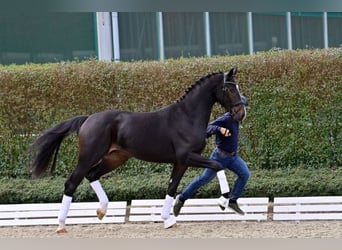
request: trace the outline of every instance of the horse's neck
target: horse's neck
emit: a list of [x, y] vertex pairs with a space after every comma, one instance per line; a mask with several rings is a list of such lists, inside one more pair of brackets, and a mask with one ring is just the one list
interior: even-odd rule
[[211, 92], [204, 89], [198, 89], [191, 92], [190, 91], [184, 99], [180, 104], [185, 111], [193, 120], [195, 122], [199, 125], [200, 123], [205, 127], [207, 126], [214, 103], [211, 93]]
[[202, 124], [199, 126], [206, 128], [210, 118], [210, 116], [213, 106], [215, 103], [213, 95], [213, 92], [222, 79], [218, 78], [221, 76], [218, 74], [213, 74], [203, 78], [197, 83], [191, 87], [187, 94], [182, 97], [180, 102], [176, 104], [181, 106], [183, 111], [187, 113], [188, 117], [194, 121], [197, 125]]

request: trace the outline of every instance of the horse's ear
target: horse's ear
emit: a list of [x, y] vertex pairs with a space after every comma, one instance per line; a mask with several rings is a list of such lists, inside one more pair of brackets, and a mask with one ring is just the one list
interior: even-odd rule
[[232, 68], [228, 74], [229, 77], [235, 77], [236, 76], [238, 71], [237, 68]]

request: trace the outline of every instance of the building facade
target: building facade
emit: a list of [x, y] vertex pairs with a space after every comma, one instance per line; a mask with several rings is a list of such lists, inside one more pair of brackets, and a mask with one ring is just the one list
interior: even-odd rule
[[202, 13], [194, 12], [185, 13], [179, 12], [111, 12], [81, 13], [63, 13], [21, 14], [5, 13], [0, 16], [0, 64], [46, 63], [63, 61], [82, 60], [93, 58], [110, 61], [163, 60], [171, 58], [250, 54], [275, 49], [300, 49], [342, 47], [342, 12], [319, 12], [315, 13], [297, 12], [264, 13], [240, 12], [206, 12]]

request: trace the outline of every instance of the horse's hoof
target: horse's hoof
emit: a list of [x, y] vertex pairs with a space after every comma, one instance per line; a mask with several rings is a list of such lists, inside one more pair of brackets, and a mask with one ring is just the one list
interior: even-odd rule
[[174, 224], [167, 228], [165, 229], [171, 229], [179, 227], [178, 226], [178, 224], [174, 223], [176, 224]]
[[62, 234], [67, 233], [67, 230], [64, 228], [58, 228], [56, 231], [57, 234]]
[[102, 220], [105, 215], [104, 211], [103, 213], [102, 211], [99, 207], [96, 211], [98, 219], [101, 220]]
[[170, 216], [168, 219], [164, 220], [164, 228], [167, 229], [172, 228], [176, 226], [176, 220], [174, 216]]

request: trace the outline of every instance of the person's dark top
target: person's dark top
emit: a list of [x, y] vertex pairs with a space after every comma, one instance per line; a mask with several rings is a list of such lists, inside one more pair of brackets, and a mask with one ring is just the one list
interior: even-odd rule
[[[225, 151], [230, 153], [235, 152], [237, 152], [238, 148], [239, 127], [239, 123], [232, 118], [229, 112], [228, 112], [223, 115], [219, 117], [214, 121], [210, 123], [209, 124], [207, 128], [207, 138], [214, 134], [216, 135], [215, 142], [218, 148]], [[223, 127], [229, 129], [231, 136], [226, 137], [220, 133], [220, 128]]]

